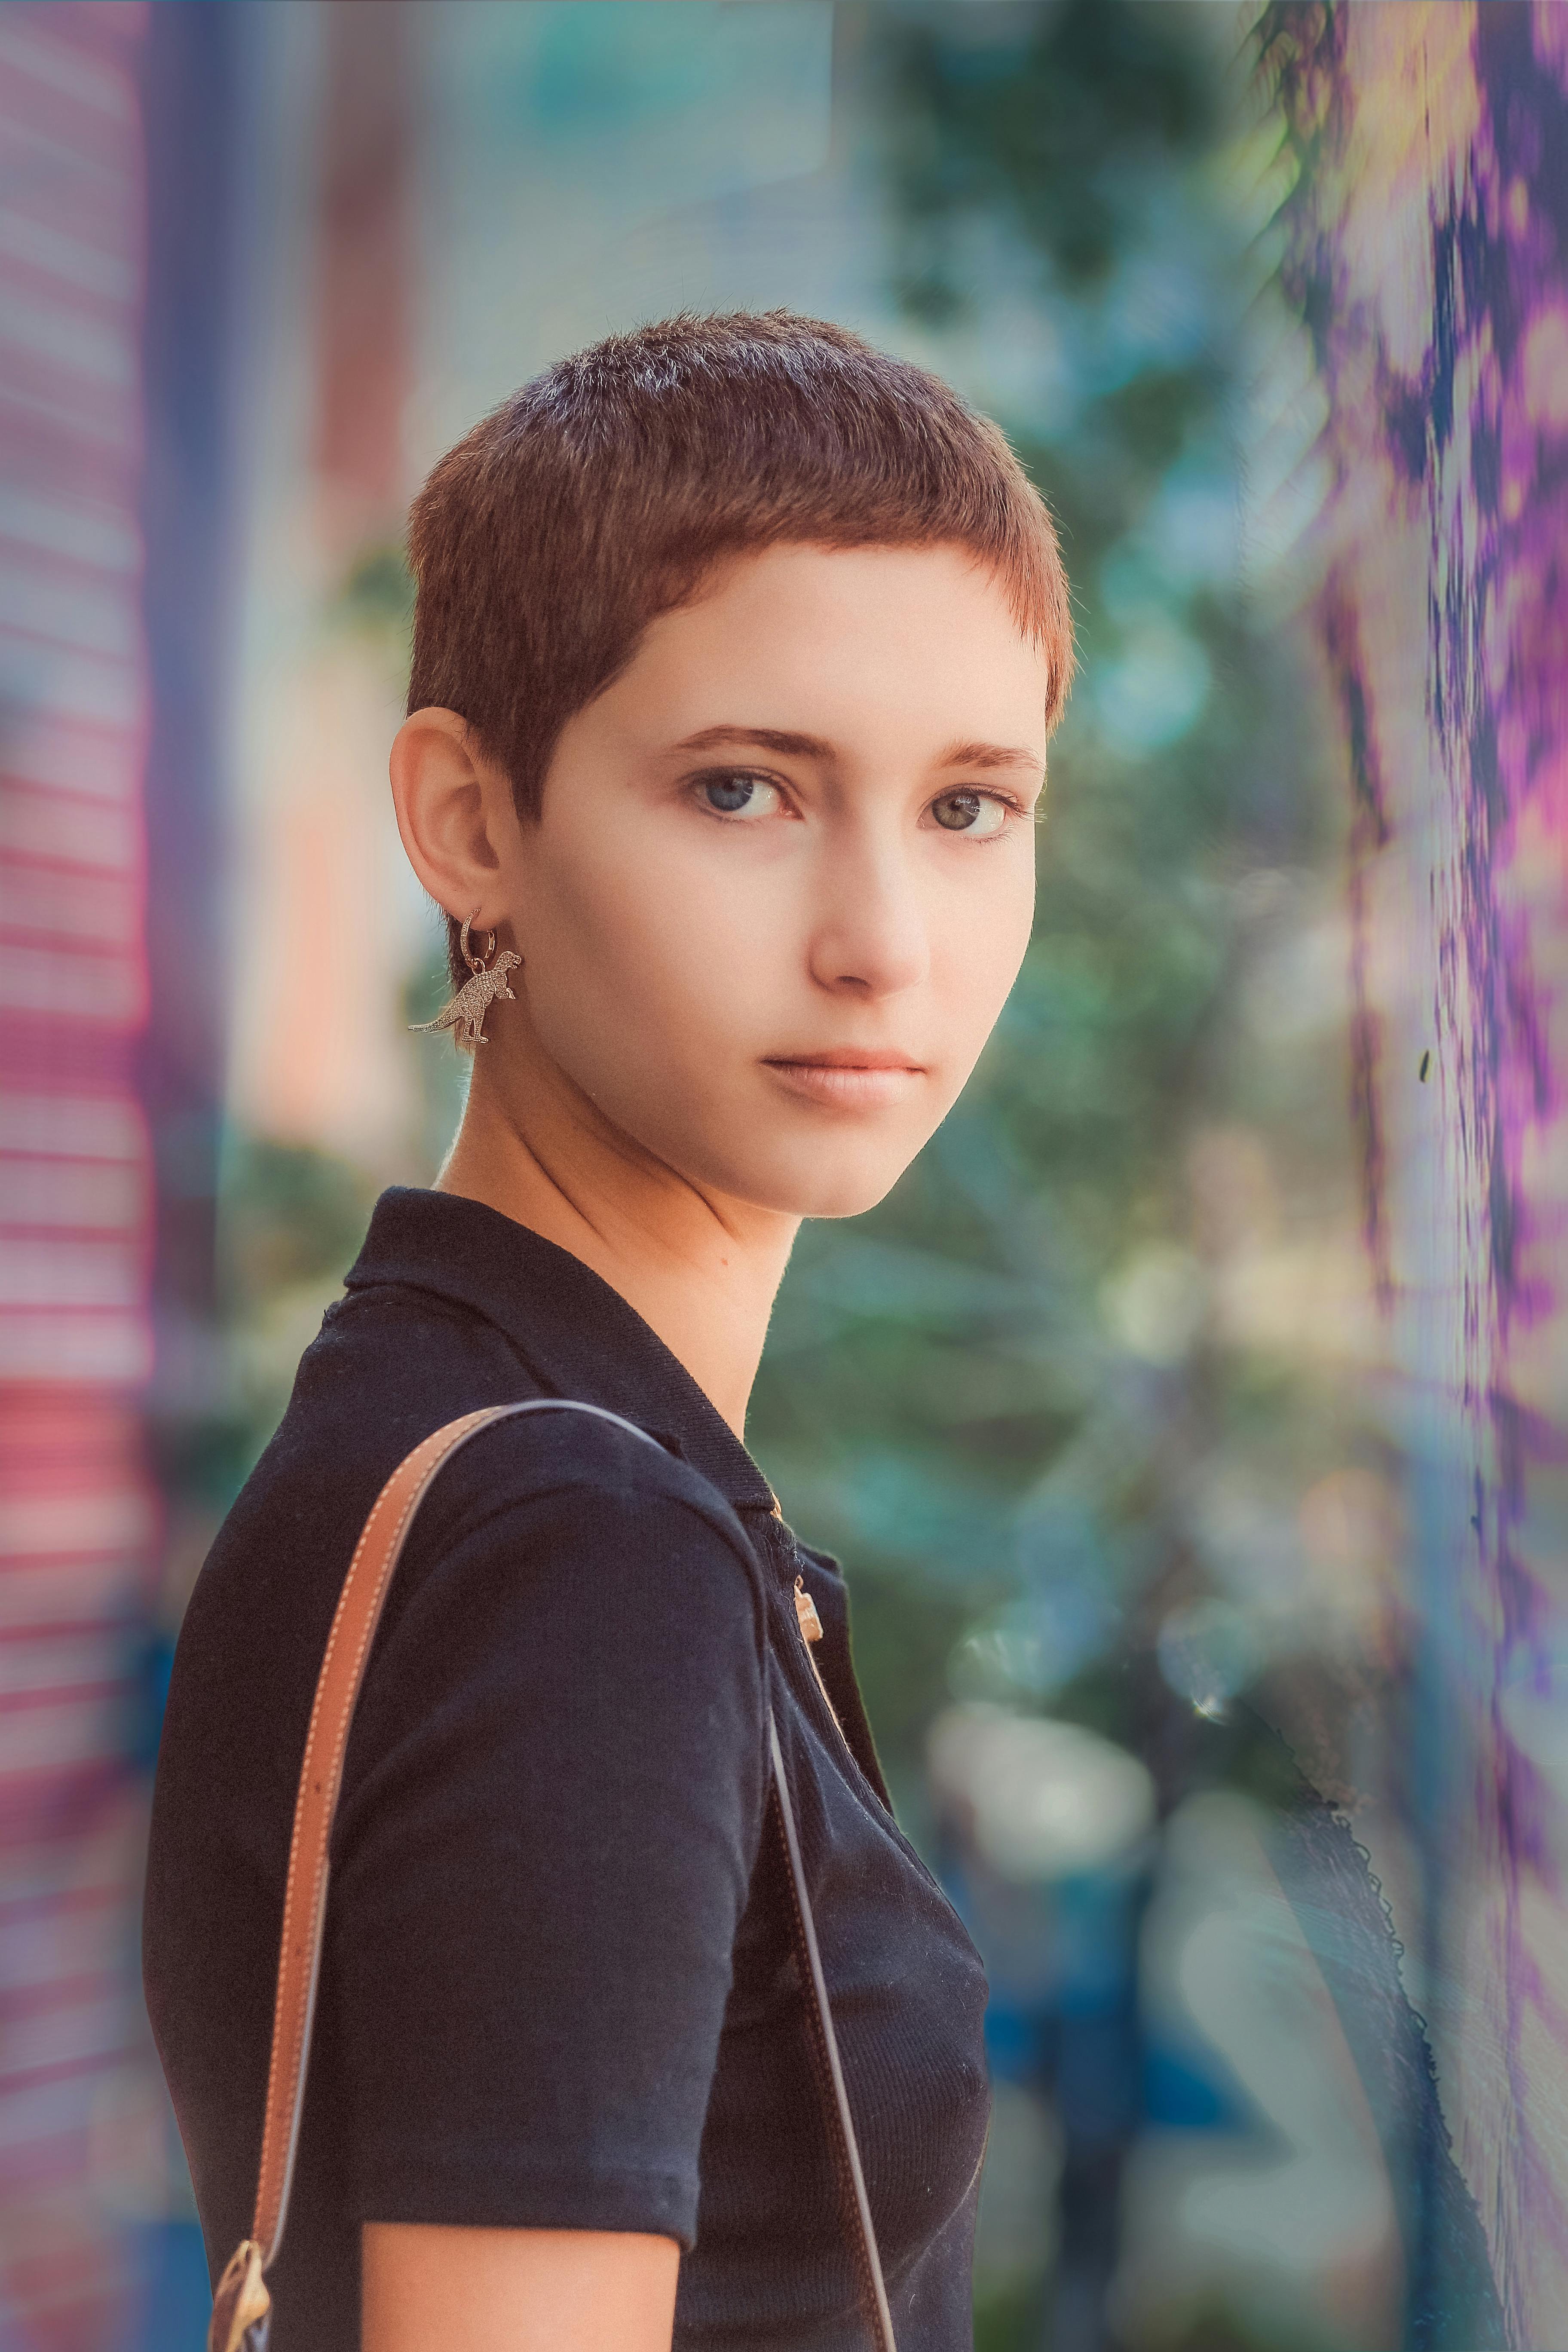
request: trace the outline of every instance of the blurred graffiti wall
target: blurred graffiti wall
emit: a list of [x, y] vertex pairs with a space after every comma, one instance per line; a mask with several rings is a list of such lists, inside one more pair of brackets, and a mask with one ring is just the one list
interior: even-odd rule
[[143, 2291], [142, 2224], [162, 2218], [171, 2169], [163, 2105], [142, 2022], [135, 1939], [153, 1679], [148, 1643], [170, 1548], [181, 1537], [181, 1436], [215, 1378], [213, 1244], [226, 981], [222, 910], [229, 189], [233, 44], [222, 12], [66, 5], [7, 9], [0, 29], [0, 2337], [8, 2347], [120, 2346], [134, 2338]]
[[1506, 0], [1502, 5], [1269, 8], [1259, 32], [1300, 180], [1287, 206], [1286, 284], [1310, 330], [1328, 402], [1329, 499], [1318, 529], [1321, 637], [1348, 795], [1352, 1108], [1360, 1159], [1363, 1243], [1379, 1307], [1374, 1412], [1404, 1454], [1410, 1522], [1405, 1594], [1412, 1655], [1407, 1791], [1422, 1860], [1419, 1889], [1396, 1921], [1431, 2028], [1446, 2113], [1486, 2223], [1513, 2343], [1550, 2346], [1568, 2330], [1568, 1921], [1564, 1916], [1568, 1614], [1568, 8]]

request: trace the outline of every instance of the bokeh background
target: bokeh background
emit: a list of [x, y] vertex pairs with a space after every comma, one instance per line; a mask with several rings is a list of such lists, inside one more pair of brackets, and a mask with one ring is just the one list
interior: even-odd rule
[[1037, 935], [1012, 1004], [964, 1101], [881, 1210], [804, 1233], [772, 1329], [749, 1436], [795, 1524], [847, 1563], [860, 1675], [898, 1803], [986, 1952], [995, 2098], [975, 2277], [981, 2352], [1332, 2352], [1568, 2341], [1568, 1334], [1563, 1311], [1568, 960], [1568, 6], [1561, 0], [21, 0], [0, 12], [0, 2335], [7, 2352], [195, 2352], [207, 2302], [187, 2182], [138, 2002], [141, 1849], [166, 1665], [193, 1579], [387, 1181], [428, 1181], [460, 1105], [461, 1062], [405, 1027], [441, 1001], [439, 929], [402, 866], [384, 777], [405, 672], [405, 500], [439, 451], [539, 365], [618, 326], [676, 310], [792, 305], [933, 365], [1002, 423], [1060, 517], [1084, 671], [1053, 756]]

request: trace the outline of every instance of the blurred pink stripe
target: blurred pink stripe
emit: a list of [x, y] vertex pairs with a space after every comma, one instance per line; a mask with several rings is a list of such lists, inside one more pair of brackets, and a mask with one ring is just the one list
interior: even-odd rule
[[140, 1454], [139, 1395], [152, 1370], [153, 1179], [132, 1054], [146, 1012], [141, 796], [148, 696], [140, 603], [141, 314], [145, 206], [136, 57], [146, 9], [64, 3], [0, 12], [0, 2177], [9, 2223], [0, 2248], [0, 2312], [62, 2352], [104, 2352], [123, 2339], [128, 2286], [122, 2236], [95, 2179], [95, 2146], [139, 2053], [133, 1946], [140, 1811], [123, 1756], [132, 1662], [123, 1636], [144, 1593], [160, 1519]]

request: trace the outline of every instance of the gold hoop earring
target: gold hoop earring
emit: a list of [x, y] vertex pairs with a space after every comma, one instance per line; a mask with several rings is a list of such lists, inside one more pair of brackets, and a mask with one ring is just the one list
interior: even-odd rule
[[488, 1041], [483, 1025], [489, 1004], [498, 999], [515, 1001], [515, 993], [507, 983], [508, 972], [521, 966], [521, 956], [508, 949], [496, 954], [496, 931], [489, 929], [482, 957], [476, 957], [468, 944], [474, 916], [462, 923], [459, 947], [471, 976], [431, 1022], [411, 1025], [411, 1033], [455, 1030], [455, 1044], [466, 1050]]
[[469, 947], [469, 938], [473, 918], [464, 920], [461, 928], [459, 946], [461, 955], [470, 972], [477, 975], [484, 971], [496, 949], [496, 933], [492, 929], [488, 932], [486, 946], [479, 958], [475, 957]]

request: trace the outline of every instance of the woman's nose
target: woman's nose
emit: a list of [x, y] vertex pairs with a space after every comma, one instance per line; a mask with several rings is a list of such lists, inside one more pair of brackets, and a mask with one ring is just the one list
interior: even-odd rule
[[895, 994], [919, 983], [929, 971], [930, 949], [926, 911], [911, 874], [897, 854], [865, 852], [858, 856], [829, 853], [821, 912], [814, 930], [810, 962], [813, 978], [823, 987], [874, 998]]

